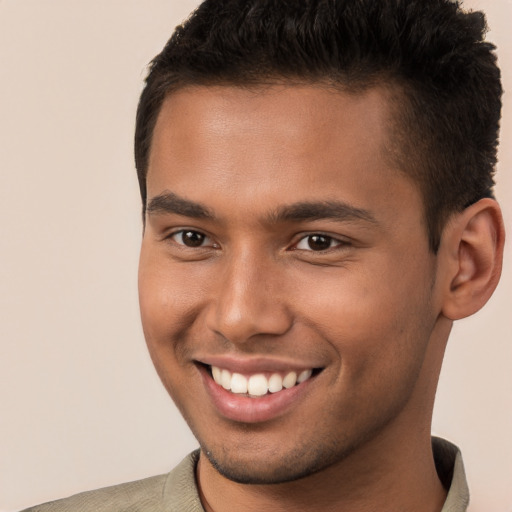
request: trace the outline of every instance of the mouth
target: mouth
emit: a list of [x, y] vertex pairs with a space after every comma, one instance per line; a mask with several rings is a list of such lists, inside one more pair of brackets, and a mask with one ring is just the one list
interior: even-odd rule
[[296, 364], [289, 365], [283, 361], [268, 359], [237, 360], [224, 357], [207, 357], [211, 360], [194, 361], [204, 384], [204, 388], [211, 404], [221, 417], [239, 423], [252, 424], [270, 421], [289, 413], [304, 402], [317, 388], [316, 384], [318, 374], [322, 372], [324, 368], [307, 367]]
[[271, 394], [275, 394], [298, 386], [306, 382], [319, 374], [323, 370], [320, 368], [308, 368], [300, 370], [277, 371], [271, 372], [260, 372], [244, 374], [232, 371], [218, 366], [202, 364], [216, 384], [232, 394], [244, 396], [252, 398], [259, 398]]
[[277, 393], [285, 389], [289, 389], [311, 378], [313, 370], [309, 369], [303, 370], [298, 374], [294, 371], [286, 372], [284, 375], [280, 373], [273, 373], [268, 376], [263, 373], [257, 373], [250, 375], [243, 375], [239, 373], [232, 373], [228, 370], [212, 366], [211, 371], [214, 381], [225, 389], [235, 394], [242, 394], [257, 398], [265, 395], [269, 393]]

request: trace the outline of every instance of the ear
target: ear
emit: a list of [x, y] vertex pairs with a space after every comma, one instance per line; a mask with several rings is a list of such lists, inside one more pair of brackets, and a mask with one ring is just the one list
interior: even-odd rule
[[492, 199], [485, 198], [480, 200], [449, 220], [443, 234], [440, 250], [446, 270], [445, 290], [442, 313], [451, 320], [455, 320], [470, 316], [482, 308], [491, 296], [499, 281], [502, 267], [503, 251], [505, 235], [502, 215], [498, 203]]

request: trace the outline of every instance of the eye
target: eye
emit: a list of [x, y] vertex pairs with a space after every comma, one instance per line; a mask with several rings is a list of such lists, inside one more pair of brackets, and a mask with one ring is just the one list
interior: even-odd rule
[[208, 236], [203, 233], [197, 231], [191, 230], [182, 230], [172, 234], [169, 238], [173, 241], [179, 245], [185, 246], [190, 248], [205, 247], [205, 246], [216, 247], [216, 246]]
[[325, 251], [334, 247], [347, 244], [330, 236], [319, 234], [312, 234], [302, 238], [294, 248], [299, 250], [316, 251]]

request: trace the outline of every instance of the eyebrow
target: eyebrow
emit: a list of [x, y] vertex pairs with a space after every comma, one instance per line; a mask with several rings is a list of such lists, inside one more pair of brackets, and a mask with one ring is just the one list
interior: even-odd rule
[[201, 219], [212, 219], [215, 217], [212, 211], [205, 206], [199, 203], [185, 199], [171, 192], [165, 192], [152, 198], [149, 202], [147, 208], [148, 214], [175, 214], [187, 217]]
[[[341, 221], [362, 221], [374, 224], [379, 224], [371, 211], [355, 207], [342, 201], [321, 201], [319, 202], [300, 202], [279, 207], [268, 215], [266, 221], [271, 224], [277, 224], [285, 222], [291, 222], [310, 221], [326, 219], [331, 219]], [[214, 212], [203, 204], [189, 200], [167, 191], [152, 198], [148, 203], [147, 210], [148, 214], [175, 214], [191, 218], [214, 220], [215, 216]]]
[[301, 202], [279, 208], [270, 214], [269, 219], [270, 223], [276, 223], [290, 221], [312, 221], [316, 220], [329, 219], [341, 221], [364, 221], [374, 224], [378, 224], [377, 220], [371, 212], [367, 210], [358, 208], [341, 201], [325, 201], [321, 202]]

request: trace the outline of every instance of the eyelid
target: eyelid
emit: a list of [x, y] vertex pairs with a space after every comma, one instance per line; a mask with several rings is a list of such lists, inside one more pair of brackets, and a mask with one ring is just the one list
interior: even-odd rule
[[[315, 232], [305, 233], [301, 235], [291, 248], [293, 250], [298, 250], [313, 253], [319, 253], [321, 254], [341, 247], [345, 247], [351, 245], [351, 241], [343, 237], [316, 231]], [[219, 248], [221, 246], [214, 241], [213, 237], [206, 233], [202, 230], [194, 228], [181, 227], [177, 229], [174, 229], [164, 237], [165, 240], [169, 240], [181, 248], [190, 249]], [[316, 251], [310, 248], [298, 248], [299, 244], [306, 241], [311, 236], [319, 236], [329, 239], [332, 245], [326, 249]], [[196, 247], [188, 246], [182, 241], [176, 239], [177, 236], [187, 232], [193, 232], [205, 236], [202, 244]]]
[[[303, 234], [293, 246], [292, 249], [297, 250], [308, 252], [321, 254], [334, 249], [351, 245], [351, 242], [347, 239], [329, 234], [320, 232], [310, 232], [312, 233]], [[330, 241], [336, 244], [325, 249], [316, 251], [310, 248], [300, 248], [298, 247], [301, 242], [305, 241], [311, 236], [319, 236], [324, 237], [330, 239]]]
[[[212, 237], [203, 231], [198, 229], [188, 228], [181, 228], [173, 230], [163, 238], [166, 240], [169, 240], [177, 245], [182, 248], [189, 249], [218, 248], [219, 244], [215, 243]], [[175, 239], [176, 236], [187, 232], [191, 232], [199, 234], [205, 237], [204, 238], [203, 242], [209, 241], [212, 243], [204, 243], [199, 246], [195, 247], [189, 246]]]

